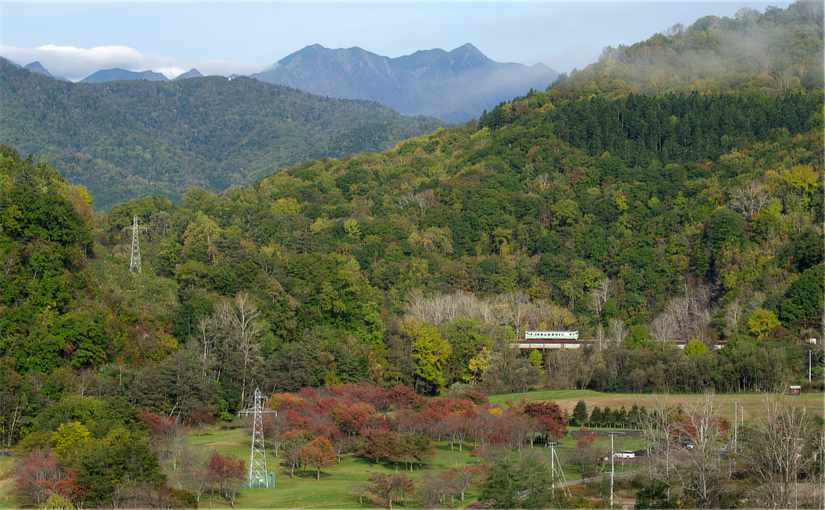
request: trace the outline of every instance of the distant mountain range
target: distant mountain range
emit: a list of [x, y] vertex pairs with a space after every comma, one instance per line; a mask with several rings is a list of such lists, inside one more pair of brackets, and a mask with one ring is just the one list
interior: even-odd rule
[[304, 48], [282, 59], [266, 71], [252, 75], [257, 79], [275, 84], [286, 85], [315, 94], [339, 98], [375, 100], [404, 114], [416, 114], [433, 116], [449, 122], [460, 122], [479, 115], [482, 111], [534, 89], [545, 90], [558, 76], [557, 72], [542, 64], [527, 66], [522, 64], [494, 62], [469, 43], [450, 51], [439, 49], [418, 51], [410, 55], [394, 58], [379, 55], [357, 47], [342, 49], [329, 49], [317, 44]]
[[0, 57], [0, 142], [54, 163], [69, 180], [87, 186], [97, 206], [105, 208], [117, 202], [154, 193], [177, 199], [189, 186], [201, 186], [217, 190], [252, 181], [283, 166], [309, 159], [383, 149], [401, 140], [434, 130], [441, 123], [431, 118], [409, 118], [374, 102], [330, 99], [244, 77], [232, 79], [217, 76], [189, 79], [146, 81], [148, 74], [125, 71], [94, 73], [102, 78], [118, 76], [120, 81], [104, 83], [74, 83], [48, 78], [36, 69], [29, 71]]
[[83, 83], [100, 83], [116, 81], [133, 81], [137, 80], [154, 81], [168, 81], [168, 78], [163, 74], [152, 71], [132, 71], [119, 68], [114, 68], [110, 69], [105, 69], [97, 71], [80, 81]]
[[[89, 75], [80, 82], [85, 83], [105, 83], [115, 81], [134, 81], [138, 80], [153, 81], [170, 81], [164, 74], [149, 70], [141, 71], [135, 71], [117, 68], [99, 70]], [[22, 67], [26, 70], [52, 78], [62, 79], [51, 74], [39, 61], [34, 61]], [[173, 78], [179, 80], [193, 78], [199, 78], [205, 76], [198, 70], [193, 68]]]
[[[251, 77], [271, 84], [284, 85], [317, 95], [343, 99], [363, 99], [375, 101], [406, 115], [422, 115], [438, 118], [447, 122], [462, 122], [474, 117], [504, 101], [523, 95], [532, 89], [545, 90], [560, 74], [543, 64], [529, 65], [495, 62], [469, 43], [449, 51], [440, 49], [422, 50], [409, 55], [393, 58], [376, 54], [357, 47], [342, 49], [330, 49], [317, 44], [306, 47], [285, 57], [268, 69]], [[136, 71], [119, 68], [99, 70], [82, 79], [81, 83], [105, 83], [117, 81], [171, 81], [163, 74], [150, 70]], [[40, 62], [33, 62], [24, 67], [33, 72], [54, 78]], [[191, 69], [174, 80], [204, 77], [197, 69]]]

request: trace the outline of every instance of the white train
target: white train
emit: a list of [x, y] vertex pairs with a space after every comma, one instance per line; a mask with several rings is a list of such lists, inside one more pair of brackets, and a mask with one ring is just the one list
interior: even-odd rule
[[525, 331], [525, 340], [578, 340], [579, 336], [579, 332], [577, 331]]

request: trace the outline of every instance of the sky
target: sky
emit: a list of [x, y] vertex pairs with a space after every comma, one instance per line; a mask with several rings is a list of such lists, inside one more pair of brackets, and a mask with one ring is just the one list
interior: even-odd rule
[[54, 74], [74, 80], [81, 79], [97, 69], [119, 67], [135, 70], [152, 69], [172, 77], [194, 66], [205, 74], [245, 74], [261, 71], [291, 53], [315, 42], [333, 48], [357, 46], [392, 58], [422, 49], [441, 48], [449, 50], [470, 42], [494, 60], [530, 64], [543, 63], [563, 73], [595, 61], [605, 47], [640, 41], [677, 23], [689, 24], [705, 15], [731, 16], [743, 6], [763, 10], [768, 5], [787, 6], [788, 2], [696, 1], [548, 1], [504, 2], [499, 1], [407, 2], [395, 0], [371, 0], [359, 3], [341, 1], [317, 2], [150, 2], [92, 1], [86, 2], [0, 1], [0, 54], [22, 65], [37, 59]]

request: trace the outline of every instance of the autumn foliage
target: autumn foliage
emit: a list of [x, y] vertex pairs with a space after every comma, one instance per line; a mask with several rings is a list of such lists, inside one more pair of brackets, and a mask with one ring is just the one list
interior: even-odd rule
[[207, 467], [208, 478], [217, 492], [229, 502], [234, 505], [238, 490], [245, 477], [244, 461], [227, 456], [223, 456], [216, 452], [212, 452]]
[[320, 479], [321, 468], [334, 464], [336, 461], [336, 456], [331, 443], [326, 437], [317, 437], [304, 445], [299, 452], [299, 456], [302, 464], [314, 468], [316, 473], [316, 479]]
[[318, 479], [322, 468], [333, 463], [344, 454], [352, 454], [371, 461], [412, 469], [427, 465], [434, 453], [433, 441], [447, 441], [450, 448], [463, 449], [468, 442], [476, 448], [497, 447], [515, 448], [561, 438], [567, 431], [567, 416], [554, 402], [522, 402], [503, 407], [492, 405], [483, 394], [473, 394], [424, 398], [405, 385], [386, 388], [366, 383], [335, 385], [324, 388], [306, 388], [294, 393], [276, 393], [269, 398], [269, 407], [278, 411], [277, 417], [270, 415], [265, 421], [266, 433], [292, 477], [300, 470], [312, 471]]
[[55, 495], [69, 499], [77, 495], [78, 489], [75, 472], [68, 469], [62, 469], [53, 455], [40, 450], [35, 450], [19, 460], [15, 472], [15, 484], [18, 496], [25, 502], [38, 506], [44, 504], [51, 496]]

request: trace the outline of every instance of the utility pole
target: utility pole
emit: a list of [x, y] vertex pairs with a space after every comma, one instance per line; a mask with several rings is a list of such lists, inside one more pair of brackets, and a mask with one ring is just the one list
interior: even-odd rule
[[555, 453], [555, 443], [550, 443], [551, 453], [551, 492], [554, 498], [555, 496], [555, 457], [554, 459]]
[[808, 382], [811, 383], [812, 381], [812, 349], [808, 348]]
[[611, 462], [610, 483], [610, 508], [613, 508], [614, 500], [614, 435], [616, 434], [610, 433], [611, 443], [611, 454], [610, 458]]
[[738, 401], [733, 401], [734, 410], [733, 433], [732, 441], [730, 445], [729, 462], [729, 478], [732, 478], [735, 467], [737, 449], [738, 435], [738, 427], [739, 423], [738, 414]]
[[242, 411], [238, 414], [245, 415], [252, 415], [253, 418], [247, 486], [250, 488], [271, 488], [273, 484], [268, 471], [263, 429], [263, 414], [273, 414], [277, 415], [277, 411], [263, 410], [263, 397], [259, 388], [256, 388], [253, 398], [253, 407]]
[[[821, 433], [820, 440], [820, 461], [821, 483], [821, 487], [825, 487], [825, 433]], [[822, 510], [825, 510], [825, 492], [822, 495]]]
[[139, 228], [138, 215], [133, 216], [132, 234], [131, 255], [129, 272], [133, 273], [141, 273], [141, 257], [139, 241]]
[[734, 401], [734, 423], [733, 446], [733, 450], [734, 454], [737, 453], [738, 441], [738, 426], [739, 422], [738, 411], [738, 401]]
[[609, 432], [610, 438], [611, 447], [610, 462], [611, 467], [610, 478], [610, 508], [612, 508], [614, 503], [614, 490], [615, 468], [614, 457], [615, 459], [614, 440], [614, 436], [619, 435], [623, 435], [626, 433], [620, 432]]

